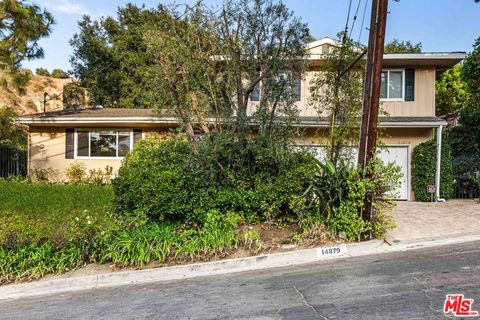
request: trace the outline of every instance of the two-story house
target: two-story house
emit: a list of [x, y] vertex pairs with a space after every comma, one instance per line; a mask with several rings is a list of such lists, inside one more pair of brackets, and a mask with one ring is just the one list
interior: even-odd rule
[[[28, 166], [30, 174], [34, 168], [52, 168], [62, 174], [70, 164], [76, 161], [83, 162], [87, 169], [103, 169], [107, 164], [116, 170], [120, 167], [122, 159], [137, 141], [148, 136], [154, 132], [161, 132], [178, 125], [175, 118], [157, 116], [153, 110], [143, 109], [129, 109], [87, 108], [64, 110], [24, 116], [17, 118], [19, 122], [29, 127], [28, 149]], [[380, 119], [379, 125], [382, 129], [381, 139], [385, 147], [380, 150], [379, 155], [382, 160], [395, 162], [401, 167], [404, 176], [402, 184], [398, 192], [400, 200], [414, 200], [410, 184], [411, 153], [415, 146], [436, 137], [441, 144], [441, 131], [446, 122], [435, 115], [435, 80], [438, 75], [461, 61], [465, 56], [464, 52], [438, 53], [398, 54], [385, 54], [383, 63], [381, 107], [389, 115]], [[309, 83], [313, 76], [311, 70], [298, 85], [299, 96], [297, 104], [300, 111], [300, 125], [306, 128], [307, 135], [295, 142], [317, 148], [319, 154], [325, 141], [316, 129], [328, 126], [328, 122], [309, 104]], [[321, 62], [323, 53], [336, 43], [332, 39], [324, 38], [308, 45], [309, 60]]]

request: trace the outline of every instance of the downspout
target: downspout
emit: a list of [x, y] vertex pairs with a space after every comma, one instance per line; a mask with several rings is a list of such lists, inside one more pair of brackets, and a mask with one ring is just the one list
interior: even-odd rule
[[439, 202], [445, 202], [445, 199], [440, 198], [440, 190], [441, 170], [441, 159], [442, 139], [442, 132], [443, 126], [439, 125], [437, 129], [437, 154], [435, 183], [436, 189], [436, 201]]

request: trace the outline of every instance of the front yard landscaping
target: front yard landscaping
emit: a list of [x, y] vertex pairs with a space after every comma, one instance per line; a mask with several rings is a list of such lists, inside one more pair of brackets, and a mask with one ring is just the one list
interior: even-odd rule
[[[392, 225], [389, 213], [393, 203], [382, 196], [395, 185], [395, 170], [386, 166], [376, 170], [376, 180], [360, 180], [359, 171], [343, 164], [335, 166], [331, 162], [319, 163], [308, 151], [272, 146], [269, 150], [258, 146], [259, 141], [249, 141], [242, 152], [224, 153], [229, 137], [216, 137], [222, 141], [199, 140], [197, 153], [192, 155], [189, 143], [182, 138], [173, 136], [166, 140], [150, 139], [141, 141], [127, 157], [112, 184], [99, 185], [81, 177], [69, 184], [34, 183], [27, 180], [9, 179], [0, 181], [0, 283], [38, 279], [46, 274], [67, 272], [91, 263], [104, 263], [116, 268], [149, 267], [275, 252], [344, 241], [358, 241], [362, 232], [370, 232], [381, 238]], [[375, 216], [371, 223], [364, 223], [358, 214], [368, 189], [377, 195]]]

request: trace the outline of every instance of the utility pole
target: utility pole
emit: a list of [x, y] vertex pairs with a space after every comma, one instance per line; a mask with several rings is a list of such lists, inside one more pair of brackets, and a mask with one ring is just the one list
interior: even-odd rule
[[[368, 48], [367, 49], [367, 65], [365, 79], [363, 98], [363, 108], [358, 159], [358, 167], [365, 170], [371, 162], [375, 159], [376, 153], [376, 146], [380, 97], [381, 79], [383, 57], [386, 25], [388, 0], [372, 0], [371, 20], [370, 24]], [[371, 217], [373, 194], [367, 194], [364, 208], [361, 214], [364, 221], [370, 221]]]

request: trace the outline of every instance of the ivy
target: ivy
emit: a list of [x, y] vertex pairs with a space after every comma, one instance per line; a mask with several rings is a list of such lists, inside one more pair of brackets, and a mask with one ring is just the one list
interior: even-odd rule
[[[435, 185], [435, 181], [437, 150], [437, 145], [435, 140], [430, 140], [430, 141], [422, 143], [415, 147], [412, 156], [412, 185], [416, 200], [419, 201], [431, 201], [431, 195], [427, 191], [427, 185]], [[454, 186], [453, 169], [453, 165], [451, 145], [447, 135], [443, 134], [441, 167], [440, 198], [448, 199], [452, 198]]]

